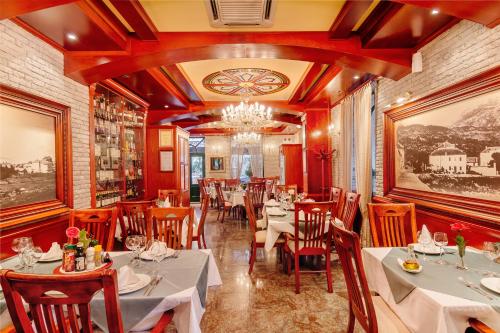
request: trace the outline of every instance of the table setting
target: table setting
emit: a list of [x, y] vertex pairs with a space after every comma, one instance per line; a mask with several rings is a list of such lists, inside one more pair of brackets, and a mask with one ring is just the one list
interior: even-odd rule
[[[205, 309], [206, 296], [208, 287], [223, 284], [211, 250], [176, 250], [168, 248], [165, 243], [155, 240], [143, 244], [140, 235], [132, 235], [127, 243], [133, 251], [129, 252], [124, 251], [103, 253], [103, 257], [109, 257], [110, 261], [109, 267], [117, 270], [118, 276], [118, 290], [123, 323], [125, 331], [145, 331], [153, 327], [164, 312], [174, 309], [174, 321], [178, 332], [201, 332], [199, 325]], [[23, 244], [27, 244], [27, 248], [23, 250], [23, 258], [18, 256], [7, 259], [1, 262], [1, 268], [38, 274], [51, 274], [61, 266], [66, 259], [62, 258], [50, 261], [40, 261], [26, 268], [28, 262], [25, 258], [28, 252], [29, 240], [22, 240]], [[107, 328], [103, 292], [97, 292], [91, 301], [92, 321], [102, 329]], [[2, 320], [1, 328], [6, 326], [10, 321], [3, 294], [0, 300], [0, 316]], [[57, 246], [62, 253], [61, 247], [57, 243], [53, 243], [50, 249], [38, 257], [47, 254], [50, 259], [54, 258]], [[71, 272], [77, 274], [82, 272]]]
[[404, 248], [363, 248], [362, 252], [365, 271], [370, 272], [367, 276], [370, 289], [378, 293], [391, 308], [402, 320], [412, 332], [464, 332], [467, 326], [467, 319], [472, 317], [480, 320], [500, 332], [500, 266], [493, 261], [500, 256], [500, 251], [498, 247], [491, 248], [491, 242], [484, 242], [483, 250], [467, 247], [461, 233], [464, 229], [459, 226], [452, 226], [452, 231], [456, 232], [455, 246], [448, 246], [447, 234], [443, 232], [436, 232], [432, 235], [424, 225], [418, 236], [419, 243], [411, 244]]

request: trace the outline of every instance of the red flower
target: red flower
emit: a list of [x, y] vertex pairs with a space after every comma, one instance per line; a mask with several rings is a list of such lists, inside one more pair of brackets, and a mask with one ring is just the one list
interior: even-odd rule
[[460, 223], [459, 224], [458, 222], [451, 225], [451, 230], [454, 231], [462, 232], [462, 231], [470, 229], [467, 225]]
[[76, 227], [68, 227], [66, 230], [66, 236], [69, 238], [78, 238], [80, 230]]

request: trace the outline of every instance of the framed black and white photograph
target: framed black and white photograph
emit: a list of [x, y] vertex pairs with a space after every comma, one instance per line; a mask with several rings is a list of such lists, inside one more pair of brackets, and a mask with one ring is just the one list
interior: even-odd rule
[[211, 157], [210, 160], [210, 171], [216, 171], [223, 172], [225, 169], [224, 161], [224, 157]]

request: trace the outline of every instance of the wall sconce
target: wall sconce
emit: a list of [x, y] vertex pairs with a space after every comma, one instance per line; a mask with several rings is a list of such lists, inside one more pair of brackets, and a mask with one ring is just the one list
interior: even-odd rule
[[389, 108], [391, 107], [400, 105], [411, 100], [413, 100], [412, 97], [412, 92], [408, 91], [402, 95], [398, 96], [395, 101], [395, 102], [387, 104], [385, 107], [385, 108]]
[[333, 134], [334, 132], [335, 126], [334, 124], [330, 124], [329, 126], [328, 124], [328, 132], [329, 134]]
[[320, 130], [316, 130], [312, 132], [311, 135], [312, 137], [316, 138], [320, 136], [321, 136], [322, 132]]

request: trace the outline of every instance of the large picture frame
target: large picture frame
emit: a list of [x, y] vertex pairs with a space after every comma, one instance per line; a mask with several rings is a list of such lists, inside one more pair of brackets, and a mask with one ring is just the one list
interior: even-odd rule
[[[12, 137], [7, 140], [0, 141], [0, 151], [6, 152], [9, 158], [2, 162], [4, 167], [9, 168], [14, 174], [14, 178], [9, 187], [3, 184], [4, 191], [13, 192], [14, 201], [10, 201], [0, 208], [0, 227], [7, 227], [65, 213], [73, 206], [73, 190], [70, 111], [70, 107], [25, 92], [5, 85], [0, 85], [0, 108], [5, 112], [14, 113], [12, 119], [17, 119], [15, 112], [19, 112], [19, 117], [23, 117], [27, 114], [32, 113], [32, 118], [40, 119], [39, 122], [31, 123], [27, 121], [25, 126], [32, 126], [27, 131], [23, 126], [23, 121], [9, 126], [18, 126], [17, 130], [9, 131]], [[41, 145], [52, 145], [43, 152], [45, 156], [35, 156], [29, 161], [20, 161], [30, 155], [29, 150], [22, 155], [21, 149], [35, 143], [26, 137], [15, 137], [31, 133], [33, 127], [38, 127], [33, 140], [41, 136], [49, 138]], [[35, 183], [42, 177], [44, 186], [50, 187], [50, 191], [27, 198], [23, 192], [30, 189], [21, 184], [15, 189], [16, 182], [21, 183], [26, 176], [33, 177]], [[18, 152], [11, 150], [13, 144], [17, 145]]]
[[500, 209], [500, 173], [492, 156], [494, 149], [500, 148], [499, 124], [491, 121], [500, 122], [500, 66], [427, 96], [384, 112], [384, 196], [398, 201], [413, 202], [424, 208], [457, 216], [490, 222], [499, 223]]
[[217, 172], [224, 172], [225, 170], [225, 168], [224, 157], [210, 157], [210, 171]]

